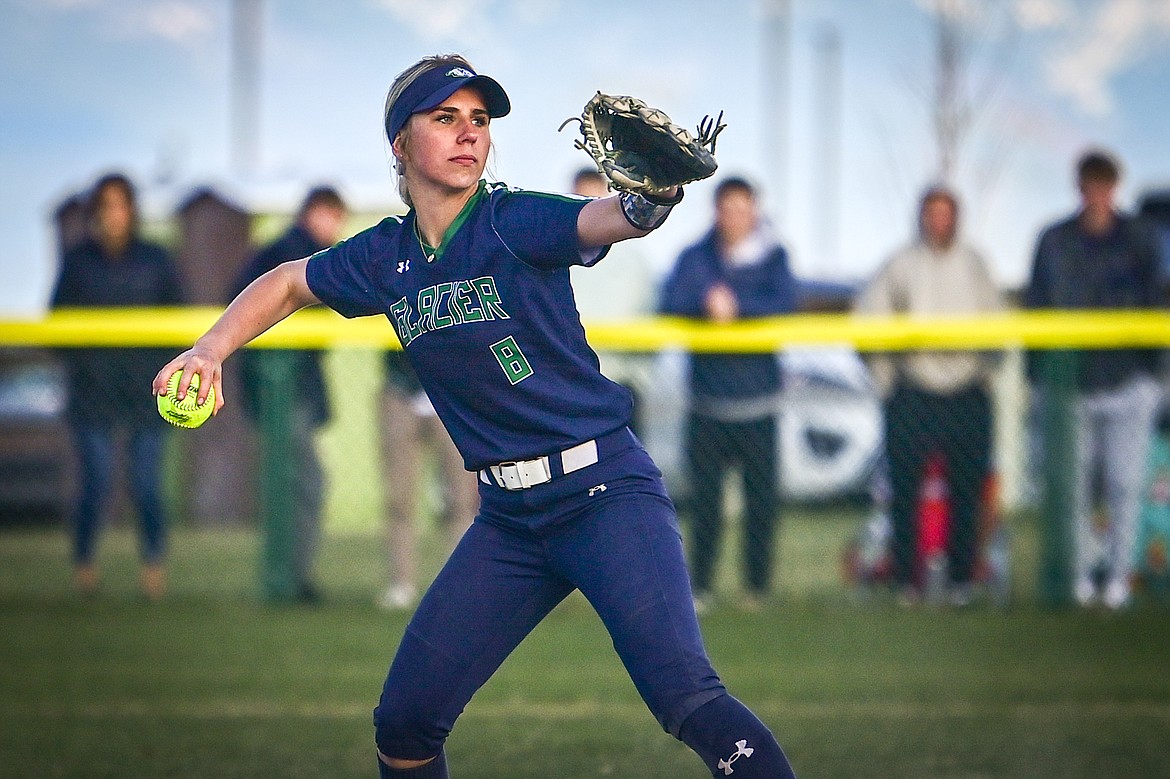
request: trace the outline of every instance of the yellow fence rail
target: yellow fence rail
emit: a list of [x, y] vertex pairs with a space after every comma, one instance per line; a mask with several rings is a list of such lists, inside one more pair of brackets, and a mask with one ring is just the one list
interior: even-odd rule
[[[1170, 347], [1170, 311], [1046, 311], [977, 316], [921, 318], [807, 314], [761, 319], [727, 325], [714, 325], [667, 317], [586, 323], [590, 340], [596, 349], [618, 351], [653, 351], [665, 348], [684, 348], [699, 352], [766, 352], [785, 347], [849, 345], [861, 351], [928, 349], [954, 350], [1023, 347], [1038, 349], [1075, 348]], [[125, 308], [57, 310], [39, 319], [0, 319], [0, 345], [51, 347], [94, 346], [187, 346], [210, 327], [223, 309], [212, 307], [176, 308]], [[252, 343], [260, 348], [316, 348], [347, 347], [400, 348], [392, 327], [383, 316], [347, 320], [326, 309], [309, 309], [298, 312]]]

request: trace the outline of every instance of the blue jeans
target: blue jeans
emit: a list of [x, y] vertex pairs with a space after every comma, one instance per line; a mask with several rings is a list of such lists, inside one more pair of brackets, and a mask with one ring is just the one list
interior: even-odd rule
[[[116, 431], [111, 427], [77, 424], [74, 429], [75, 443], [80, 471], [80, 494], [73, 520], [73, 556], [75, 564], [90, 564], [93, 559], [107, 501], [115, 463]], [[149, 564], [160, 563], [165, 551], [166, 525], [160, 487], [161, 459], [165, 432], [157, 427], [128, 429], [127, 434], [128, 471], [131, 497], [139, 515], [139, 546], [142, 562]]]

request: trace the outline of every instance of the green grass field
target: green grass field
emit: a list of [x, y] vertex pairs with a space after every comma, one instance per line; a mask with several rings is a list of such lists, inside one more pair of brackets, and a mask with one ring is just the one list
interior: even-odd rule
[[[110, 533], [103, 547], [105, 591], [92, 602], [71, 595], [63, 535], [52, 530], [0, 532], [0, 777], [374, 777], [370, 713], [406, 618], [373, 607], [383, 565], [382, 542], [375, 534], [335, 533], [327, 539], [321, 571], [328, 602], [320, 608], [267, 606], [256, 595], [257, 538], [245, 531], [178, 531], [172, 543], [172, 594], [163, 604], [149, 605], [136, 598], [133, 539], [125, 529]], [[803, 512], [787, 522], [781, 541], [782, 595], [762, 614], [743, 613], [731, 605], [733, 576], [725, 575], [726, 602], [702, 619], [710, 653], [729, 686], [773, 728], [801, 777], [1170, 777], [1170, 611], [1149, 604], [1123, 614], [1038, 610], [1027, 603], [1033, 578], [1028, 527], [1016, 527], [1018, 599], [1009, 611], [983, 606], [960, 612], [902, 609], [882, 598], [858, 603], [839, 583], [836, 555], [858, 518], [847, 513]], [[588, 605], [575, 596], [549, 617], [470, 704], [447, 744], [453, 777], [701, 777], [708, 774], [686, 748], [661, 731], [643, 707]]]

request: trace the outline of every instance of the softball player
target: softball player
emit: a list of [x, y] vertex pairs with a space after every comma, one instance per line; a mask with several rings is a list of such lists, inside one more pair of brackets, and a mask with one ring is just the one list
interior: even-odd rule
[[[567, 268], [597, 263], [615, 241], [644, 235], [663, 222], [671, 206], [628, 195], [589, 199], [523, 191], [480, 180], [490, 146], [490, 120], [509, 113], [509, 98], [496, 80], [476, 74], [462, 56], [424, 58], [395, 79], [385, 105], [385, 125], [396, 162], [400, 193], [411, 210], [307, 259], [284, 264], [251, 284], [194, 347], [165, 365], [153, 383], [157, 395], [175, 369], [196, 372], [219, 393], [223, 359], [298, 308], [321, 301], [348, 317], [382, 314], [390, 320], [427, 393], [470, 470], [479, 474], [480, 512], [418, 606], [392, 662], [374, 718], [381, 777], [447, 777], [443, 743], [470, 698], [528, 633], [564, 598], [578, 588], [599, 614], [641, 696], [664, 729], [696, 751], [715, 776], [792, 777], [786, 756], [764, 724], [727, 692], [706, 656], [692, 602], [676, 515], [654, 463], [628, 428], [632, 403], [628, 392], [602, 375], [576, 312]], [[623, 774], [638, 774], [649, 767], [627, 766]]]

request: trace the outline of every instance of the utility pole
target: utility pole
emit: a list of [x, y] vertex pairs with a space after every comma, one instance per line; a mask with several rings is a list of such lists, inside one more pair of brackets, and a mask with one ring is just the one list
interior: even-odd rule
[[818, 166], [813, 179], [814, 193], [814, 231], [815, 251], [820, 260], [820, 271], [831, 277], [838, 268], [842, 119], [842, 50], [840, 33], [834, 25], [825, 23], [815, 37], [815, 58], [814, 81], [815, 89], [812, 136], [815, 147], [814, 160]]
[[762, 134], [761, 141], [762, 158], [771, 161], [765, 170], [768, 178], [766, 185], [770, 191], [776, 225], [783, 234], [789, 221], [788, 206], [789, 164], [789, 126], [791, 50], [791, 0], [763, 0], [763, 89], [761, 119]]
[[260, 79], [263, 0], [233, 0], [232, 12], [230, 94], [231, 92], [230, 119], [231, 127], [230, 140], [231, 169], [238, 175], [254, 174], [259, 169], [259, 149]]

